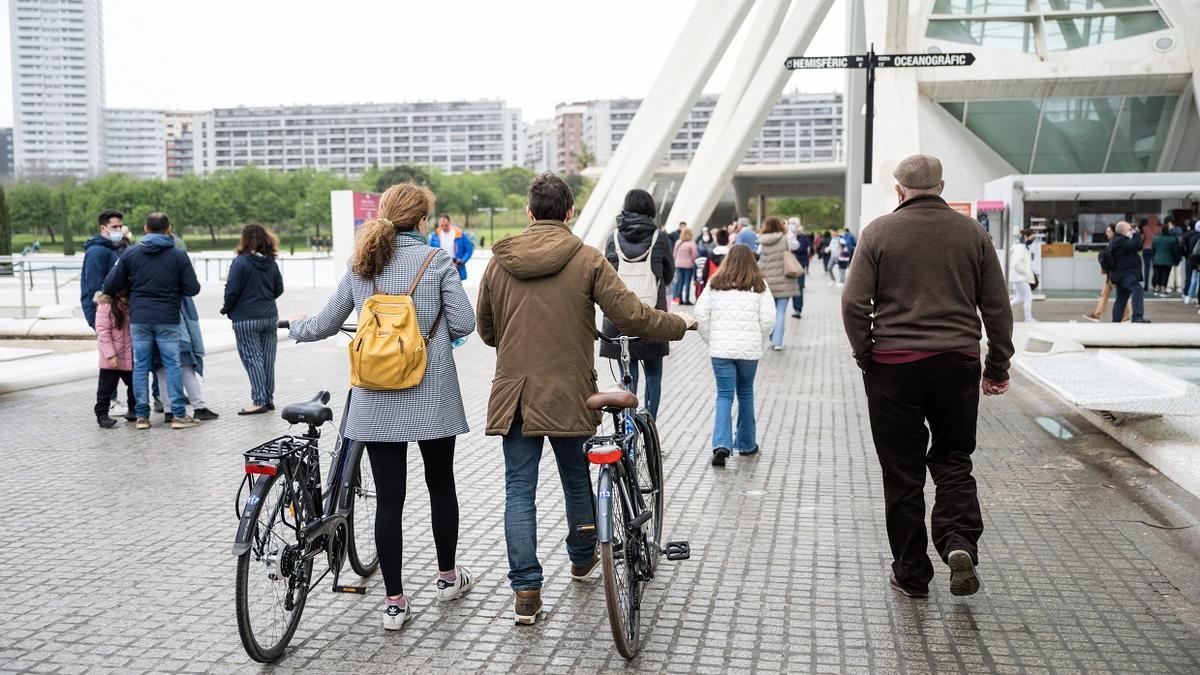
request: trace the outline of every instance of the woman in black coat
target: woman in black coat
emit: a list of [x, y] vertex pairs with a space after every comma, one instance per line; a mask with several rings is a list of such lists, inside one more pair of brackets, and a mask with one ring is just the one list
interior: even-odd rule
[[[668, 311], [666, 290], [673, 281], [675, 271], [672, 247], [670, 237], [660, 231], [656, 240], [654, 235], [658, 228], [655, 223], [656, 207], [650, 193], [634, 188], [627, 193], [622, 212], [617, 218], [617, 227], [606, 243], [606, 257], [620, 273], [620, 257], [617, 251], [618, 239], [625, 258], [635, 260], [643, 256], [654, 240], [654, 249], [650, 254], [651, 267], [658, 284], [656, 309]], [[646, 375], [646, 386], [643, 401], [647, 410], [657, 419], [661, 391], [663, 359], [669, 352], [668, 342], [641, 340], [630, 345], [633, 386], [637, 391], [639, 376], [639, 365]], [[602, 343], [600, 353], [602, 357], [616, 359], [621, 355], [618, 345]], [[609, 336], [621, 335], [619, 329], [605, 316], [602, 331]]]
[[276, 300], [284, 291], [282, 276], [276, 261], [278, 250], [275, 236], [261, 224], [249, 224], [243, 229], [236, 257], [228, 274], [221, 313], [230, 317], [235, 335], [238, 353], [250, 380], [252, 405], [239, 411], [239, 415], [261, 414], [274, 409], [273, 398], [275, 386], [274, 368], [277, 346], [277, 326], [278, 316]]

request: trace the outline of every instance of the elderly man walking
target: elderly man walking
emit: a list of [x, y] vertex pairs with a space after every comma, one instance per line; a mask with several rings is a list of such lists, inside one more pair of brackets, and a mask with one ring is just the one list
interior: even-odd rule
[[[842, 297], [843, 322], [854, 356], [863, 372], [873, 437], [882, 470], [887, 531], [893, 558], [890, 586], [908, 597], [926, 597], [935, 571], [928, 557], [923, 490], [927, 468], [937, 488], [931, 522], [935, 549], [950, 568], [950, 590], [953, 595], [970, 595], [979, 589], [977, 541], [984, 530], [970, 456], [975, 448], [979, 394], [996, 395], [1007, 392], [1013, 320], [1002, 269], [988, 234], [973, 220], [952, 210], [940, 196], [944, 185], [940, 160], [917, 154], [902, 161], [894, 172], [900, 204], [894, 212], [877, 218], [864, 229]], [[980, 364], [981, 316], [988, 338], [987, 355]], [[929, 253], [929, 242], [938, 242], [938, 264], [923, 264]]]
[[540, 459], [547, 436], [555, 456], [566, 502], [567, 546], [573, 579], [586, 580], [598, 563], [594, 541], [585, 541], [576, 528], [595, 522], [588, 464], [582, 447], [600, 422], [600, 412], [588, 407], [588, 398], [597, 392], [594, 366], [595, 308], [597, 304], [622, 333], [660, 340], [678, 340], [697, 323], [690, 316], [660, 311], [644, 304], [627, 288], [602, 252], [585, 245], [565, 224], [573, 217], [573, 196], [564, 179], [546, 172], [534, 178], [529, 187], [527, 212], [532, 224], [522, 233], [498, 243], [480, 284], [477, 306], [477, 328], [482, 341], [498, 351], [488, 410], [486, 434], [502, 436], [506, 482], [505, 532], [516, 623], [533, 624], [543, 609], [540, 594], [544, 576], [537, 554], [536, 492]]

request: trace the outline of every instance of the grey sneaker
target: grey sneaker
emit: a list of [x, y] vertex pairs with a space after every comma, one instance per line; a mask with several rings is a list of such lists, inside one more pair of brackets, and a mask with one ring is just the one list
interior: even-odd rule
[[947, 563], [951, 570], [950, 581], [950, 590], [953, 596], [960, 596], [972, 595], [980, 589], [980, 582], [976, 574], [973, 562], [969, 553], [963, 550], [954, 550], [947, 557]]
[[895, 590], [905, 596], [911, 598], [922, 599], [928, 597], [928, 591], [915, 590], [904, 587], [897, 579], [893, 573], [889, 575], [889, 585]]
[[200, 422], [193, 417], [189, 416], [173, 418], [170, 423], [172, 429], [185, 429], [199, 426]]

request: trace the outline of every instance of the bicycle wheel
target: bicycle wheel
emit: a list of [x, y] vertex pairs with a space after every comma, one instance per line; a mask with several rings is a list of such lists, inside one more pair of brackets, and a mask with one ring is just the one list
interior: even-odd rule
[[631, 537], [626, 525], [632, 518], [626, 505], [627, 492], [624, 481], [616, 479], [610, 489], [612, 497], [610, 540], [599, 544], [603, 574], [605, 596], [611, 631], [619, 653], [626, 659], [632, 659], [640, 648], [639, 620], [640, 616], [640, 584], [636, 570], [642, 547], [635, 534]]
[[350, 496], [348, 557], [352, 570], [361, 577], [367, 577], [373, 574], [378, 567], [379, 561], [375, 536], [376, 508], [377, 504], [375, 483], [370, 463], [363, 444], [359, 443], [356, 448], [358, 457]]
[[645, 508], [652, 513], [650, 524], [654, 543], [653, 550], [648, 551], [652, 568], [656, 566], [659, 556], [658, 547], [662, 545], [662, 538], [664, 515], [664, 493], [662, 475], [662, 464], [661, 447], [656, 427], [652, 418], [647, 415], [639, 415], [634, 419], [638, 430], [639, 447], [635, 453], [635, 471], [637, 488], [645, 502]]
[[279, 659], [295, 632], [304, 608], [312, 566], [311, 560], [302, 563], [298, 551], [297, 518], [298, 514], [288, 481], [275, 476], [262, 476], [259, 481], [269, 481], [263, 491], [252, 490], [251, 494], [262, 496], [251, 508], [255, 510], [250, 549], [238, 557], [236, 570], [235, 597], [237, 620], [240, 638], [248, 655], [255, 661], [266, 663]]

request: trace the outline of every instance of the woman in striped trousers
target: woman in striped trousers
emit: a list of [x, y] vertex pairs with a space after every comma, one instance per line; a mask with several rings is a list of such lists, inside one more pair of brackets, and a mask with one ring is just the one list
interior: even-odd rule
[[273, 409], [274, 379], [274, 367], [277, 344], [277, 325], [278, 315], [276, 300], [283, 292], [283, 280], [276, 260], [277, 254], [277, 242], [273, 233], [260, 224], [248, 224], [242, 231], [236, 258], [230, 268], [225, 289], [222, 313], [228, 315], [232, 322], [239, 355], [250, 381], [252, 405], [239, 411], [239, 415], [261, 414]]

